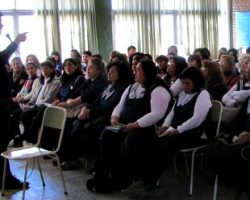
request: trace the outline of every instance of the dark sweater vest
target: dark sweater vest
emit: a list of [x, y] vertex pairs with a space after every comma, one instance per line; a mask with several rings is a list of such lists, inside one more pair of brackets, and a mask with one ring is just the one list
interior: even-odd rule
[[150, 97], [151, 93], [157, 86], [158, 85], [154, 85], [149, 88], [151, 89], [146, 90], [144, 96], [140, 98], [136, 99], [130, 99], [129, 96], [132, 86], [132, 84], [129, 89], [129, 91], [125, 101], [124, 107], [120, 115], [120, 122], [125, 124], [136, 121], [137, 120], [141, 117], [149, 112], [150, 112], [151, 108], [150, 107]]
[[[175, 128], [176, 128], [189, 119], [193, 116], [195, 104], [198, 97], [201, 91], [200, 91], [195, 95], [194, 95], [190, 101], [184, 105], [181, 105], [177, 106], [177, 102], [174, 109], [174, 118], [173, 118], [171, 126]], [[200, 129], [202, 125], [194, 129], [190, 130], [187, 131], [196, 131]]]

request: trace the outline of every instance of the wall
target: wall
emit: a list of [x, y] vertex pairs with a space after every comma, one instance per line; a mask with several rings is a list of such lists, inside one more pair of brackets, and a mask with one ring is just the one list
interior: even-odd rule
[[[242, 11], [250, 11], [250, 0], [232, 0], [232, 24], [233, 40], [233, 46], [236, 47], [237, 45], [237, 40], [236, 25], [235, 12]], [[250, 23], [249, 21], [249, 25], [250, 27]]]

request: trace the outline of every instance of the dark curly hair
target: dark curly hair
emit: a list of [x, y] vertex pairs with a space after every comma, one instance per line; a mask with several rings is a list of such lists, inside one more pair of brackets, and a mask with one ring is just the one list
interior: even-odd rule
[[118, 81], [126, 84], [130, 84], [134, 82], [134, 79], [133, 74], [129, 66], [128, 62], [120, 61], [116, 61], [118, 62], [109, 63], [106, 68], [107, 72], [109, 72], [109, 71], [112, 67], [116, 67], [117, 71], [119, 75], [119, 79]]
[[201, 90], [201, 89], [205, 87], [205, 80], [203, 75], [200, 70], [194, 67], [189, 67], [183, 71], [180, 76], [180, 78], [181, 80], [186, 79], [190, 79], [193, 83], [193, 92], [197, 92]]
[[[51, 61], [47, 60], [43, 62], [42, 62], [40, 66], [42, 67], [40, 68], [47, 66], [45, 67], [50, 67], [52, 70], [53, 68], [53, 70], [50, 76], [50, 80], [47, 82], [51, 82], [55, 76], [56, 75], [54, 67], [54, 65]], [[40, 77], [40, 83], [43, 84], [44, 84], [44, 77], [42, 74]]]
[[157, 76], [157, 69], [155, 64], [152, 60], [148, 59], [143, 59], [139, 61], [139, 62], [144, 73], [145, 79], [144, 86], [146, 90], [150, 88], [154, 84], [162, 86], [165, 88], [166, 88], [166, 84], [165, 83], [162, 79]]

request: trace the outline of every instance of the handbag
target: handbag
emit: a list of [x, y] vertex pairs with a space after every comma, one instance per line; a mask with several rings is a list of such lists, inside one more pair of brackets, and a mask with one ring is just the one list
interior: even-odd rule
[[230, 107], [224, 106], [223, 109], [221, 122], [226, 125], [229, 125], [237, 116], [238, 115], [241, 108], [241, 106], [237, 107]]

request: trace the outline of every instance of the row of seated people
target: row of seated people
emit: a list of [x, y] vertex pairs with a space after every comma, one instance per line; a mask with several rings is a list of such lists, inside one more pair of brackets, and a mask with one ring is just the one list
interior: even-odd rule
[[[187, 68], [180, 76], [184, 88], [177, 97], [177, 100], [171, 111], [167, 116], [162, 126], [154, 128], [154, 124], [162, 117], [167, 108], [161, 106], [167, 106], [160, 103], [159, 99], [155, 100], [157, 87], [151, 92], [150, 105], [150, 110], [143, 109], [144, 113], [140, 113], [140, 103], [132, 98], [133, 94], [132, 87], [125, 92], [120, 102], [113, 111], [111, 118], [111, 124], [116, 124], [123, 121], [126, 125], [122, 131], [117, 133], [108, 129], [104, 129], [101, 134], [100, 140], [101, 144], [100, 158], [95, 166], [95, 172], [94, 177], [87, 182], [87, 187], [92, 190], [107, 191], [130, 187], [124, 193], [133, 198], [140, 199], [152, 194], [157, 181], [165, 169], [167, 164], [171, 161], [172, 156], [180, 149], [192, 146], [201, 136], [202, 125], [211, 106], [210, 94], [204, 88], [205, 79], [199, 70], [195, 68]], [[245, 190], [249, 193], [249, 163], [243, 159], [238, 153], [235, 159], [242, 160], [237, 168], [232, 167], [230, 172], [235, 172], [239, 169], [241, 169], [240, 177], [245, 179], [236, 178], [234, 184], [240, 184], [240, 190]], [[147, 81], [149, 66], [149, 63], [146, 70], [144, 61], [142, 59], [137, 66], [136, 79], [138, 85], [146, 83], [142, 81]], [[249, 133], [244, 132], [240, 134], [236, 144], [240, 148], [248, 146], [250, 140]], [[139, 78], [140, 70], [144, 72], [144, 79]], [[139, 104], [129, 104], [134, 100]], [[224, 164], [219, 166], [220, 171]], [[245, 154], [249, 157], [249, 151]], [[138, 181], [134, 184], [132, 184], [134, 180]], [[151, 118], [148, 122], [147, 116]], [[226, 154], [227, 158], [229, 158], [229, 154]], [[144, 97], [146, 99], [146, 90]], [[240, 133], [238, 129], [236, 133]]]
[[[122, 180], [119, 173], [121, 170], [123, 175], [128, 174], [125, 178], [124, 182], [121, 180], [122, 185], [114, 184], [120, 187], [128, 187], [132, 179], [136, 180], [146, 178], [145, 174], [134, 171], [136, 165], [140, 169], [144, 162], [150, 162], [148, 170], [155, 173], [150, 176], [149, 180], [142, 181], [147, 185], [154, 186], [157, 179], [162, 173], [166, 164], [166, 157], [170, 157], [180, 148], [190, 145], [201, 135], [197, 130], [201, 125], [205, 119], [208, 111], [211, 106], [211, 99], [208, 91], [204, 89], [207, 85], [201, 70], [194, 67], [190, 67], [186, 69], [181, 73], [179, 78], [182, 90], [178, 92], [176, 104], [168, 115], [162, 127], [157, 128], [156, 134], [154, 134], [154, 124], [163, 119], [168, 109], [168, 105], [172, 97], [167, 85], [158, 77], [156, 67], [153, 61], [141, 59], [134, 69], [134, 75], [131, 71], [127, 63], [121, 62], [110, 63], [107, 68], [107, 73], [110, 84], [108, 84], [105, 73], [104, 64], [98, 59], [90, 59], [87, 69], [89, 79], [83, 81], [83, 86], [78, 93], [74, 95], [67, 93], [75, 88], [71, 84], [73, 79], [69, 78], [67, 71], [70, 69], [78, 69], [72, 60], [65, 60], [63, 66], [64, 72], [61, 79], [65, 76], [69, 79], [64, 82], [53, 76], [54, 71], [52, 66], [48, 62], [42, 63], [41, 67], [42, 75], [44, 79], [40, 86], [36, 93], [32, 97], [36, 99], [31, 107], [20, 109], [16, 122], [23, 121], [24, 129], [23, 139], [34, 142], [36, 138], [36, 133], [40, 124], [45, 102], [60, 106], [65, 107], [70, 111], [72, 107], [82, 104], [82, 109], [78, 108], [74, 114], [69, 116], [65, 129], [65, 134], [61, 156], [63, 161], [62, 165], [64, 169], [70, 168], [70, 162], [83, 156], [91, 159], [100, 157], [101, 163], [96, 165], [103, 165], [111, 171], [116, 179]], [[107, 133], [107, 130], [102, 131], [106, 125], [113, 124], [117, 124], [118, 122], [126, 124], [125, 128], [121, 134]], [[162, 152], [161, 156], [157, 157], [153, 154], [151, 159], [157, 159], [161, 163], [155, 171], [151, 169], [152, 163], [149, 157], [143, 158], [149, 152]], [[214, 70], [217, 70], [218, 74], [222, 74], [220, 67], [217, 62], [207, 61], [203, 63], [205, 69], [214, 66]], [[133, 76], [135, 77], [135, 83], [128, 87], [127, 86], [133, 82]], [[126, 163], [132, 165], [123, 169]], [[56, 87], [52, 87], [53, 78], [55, 83]], [[51, 94], [48, 90], [54, 88]], [[122, 167], [119, 163], [125, 163]], [[13, 119], [17, 116], [13, 114]], [[145, 173], [149, 172], [145, 168]]]
[[[175, 55], [177, 53], [171, 53], [172, 56], [164, 56], [162, 55], [157, 57], [156, 60], [158, 72], [159, 77], [162, 77], [168, 86], [172, 88], [173, 95], [176, 96], [181, 89], [181, 85], [179, 81], [175, 82], [178, 78], [180, 74], [187, 66], [191, 66], [197, 67], [200, 69], [204, 69], [204, 62], [210, 59], [203, 47], [195, 50], [193, 55], [189, 56], [188, 61], [188, 65], [186, 61], [183, 57]], [[246, 68], [250, 60], [250, 57], [247, 55], [242, 57], [240, 63], [237, 61], [237, 57], [234, 51], [233, 58], [229, 52], [229, 53], [222, 52], [219, 57], [218, 61], [221, 65], [223, 75], [216, 76], [217, 71], [212, 71], [213, 66], [208, 68], [210, 71], [205, 74], [207, 83], [206, 83], [211, 91], [210, 93], [212, 93], [219, 90], [221, 93], [218, 97], [212, 98], [220, 100], [225, 91], [228, 90], [240, 79], [241, 68]], [[16, 96], [17, 93], [21, 88], [27, 76], [21, 62], [20, 58], [16, 57], [11, 62], [11, 66], [10, 75], [12, 82], [12, 97]], [[132, 70], [139, 60], [147, 56], [145, 54], [136, 52], [129, 57], [129, 63]], [[54, 64], [55, 70], [61, 69], [60, 58], [60, 54], [54, 50], [49, 58]], [[126, 61], [127, 59], [124, 55], [117, 52], [111, 55], [110, 62], [121, 60]], [[39, 64], [37, 58], [33, 55], [29, 55], [26, 60], [26, 64], [30, 59], [38, 68]], [[226, 90], [224, 88], [223, 84], [226, 84]], [[77, 59], [77, 63], [79, 66], [79, 59]], [[221, 80], [221, 83], [218, 84], [216, 83]], [[212, 88], [216, 84], [216, 89]], [[85, 59], [86, 63], [89, 60]], [[85, 67], [86, 69], [87, 64], [85, 63]], [[71, 57], [74, 57], [73, 53]]]
[[[212, 96], [212, 99], [221, 100], [222, 96], [224, 95], [226, 91], [225, 87], [225, 83], [223, 74], [229, 75], [229, 83], [227, 87], [228, 89], [233, 85], [232, 82], [235, 83], [241, 77], [235, 76], [232, 72], [234, 71], [233, 64], [229, 56], [226, 55], [221, 57], [222, 68], [224, 73], [222, 74], [219, 67], [217, 63], [207, 61], [203, 62], [203, 73], [206, 79], [206, 88]], [[166, 63], [167, 59], [164, 58], [164, 56], [161, 56], [156, 59], [159, 65], [158, 68], [160, 72], [158, 74], [160, 77], [162, 73], [167, 73], [167, 76], [170, 77], [171, 83], [175, 83], [170, 85], [169, 85], [167, 81], [168, 86], [172, 86], [170, 88], [175, 96], [181, 91], [182, 87], [180, 81], [178, 78], [179, 74], [188, 66], [184, 58], [180, 56], [176, 56], [172, 57], [168, 63], [167, 68], [164, 72], [164, 68], [159, 63]], [[188, 62], [189, 66], [193, 66], [201, 68], [201, 60], [198, 54], [196, 54], [189, 57]], [[132, 60], [132, 69], [141, 58], [143, 58], [142, 54], [135, 54]], [[244, 66], [241, 68], [246, 68], [247, 64], [244, 63], [249, 62], [249, 57], [243, 58], [242, 65]], [[116, 56], [120, 57], [116, 54], [111, 57], [115, 60]], [[245, 69], [240, 71], [242, 72], [247, 71]], [[161, 77], [166, 81], [165, 77]], [[228, 106], [227, 102], [223, 102]], [[229, 68], [231, 70], [225, 70]], [[14, 101], [16, 101], [15, 99], [14, 97]]]

